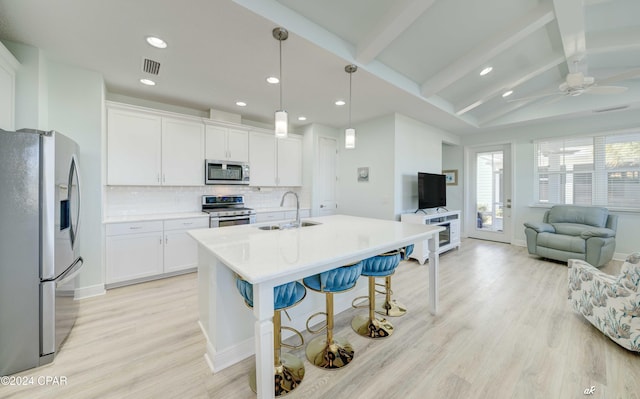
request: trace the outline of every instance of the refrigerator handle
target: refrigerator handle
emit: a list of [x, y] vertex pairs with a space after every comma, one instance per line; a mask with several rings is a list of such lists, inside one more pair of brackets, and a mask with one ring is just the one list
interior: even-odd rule
[[[77, 159], [75, 155], [73, 155], [69, 174], [69, 180], [68, 184], [70, 191], [70, 198], [75, 190], [77, 197], [77, 218], [74, 212], [70, 212], [71, 223], [70, 224], [70, 232], [72, 248], [74, 247], [77, 239], [77, 235], [79, 227], [80, 215], [81, 210], [80, 177], [79, 175]], [[75, 188], [74, 187], [74, 180], [76, 181]]]
[[72, 280], [79, 274], [82, 268], [83, 264], [83, 257], [78, 257], [70, 267], [56, 280], [57, 286], [63, 285]]

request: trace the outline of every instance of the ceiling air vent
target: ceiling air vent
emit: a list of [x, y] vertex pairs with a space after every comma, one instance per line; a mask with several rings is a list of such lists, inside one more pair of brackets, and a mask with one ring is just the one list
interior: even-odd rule
[[143, 71], [150, 74], [157, 75], [158, 75], [160, 67], [160, 63], [156, 61], [145, 58], [143, 61]]

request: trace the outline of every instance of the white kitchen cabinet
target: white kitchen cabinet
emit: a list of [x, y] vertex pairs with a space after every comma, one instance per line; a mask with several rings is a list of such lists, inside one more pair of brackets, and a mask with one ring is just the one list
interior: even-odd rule
[[206, 159], [217, 160], [224, 160], [238, 162], [249, 162], [249, 135], [248, 131], [236, 129], [231, 129], [223, 127], [210, 125], [206, 125], [206, 152], [205, 150]]
[[276, 142], [274, 137], [266, 134], [251, 132], [249, 136], [249, 143], [250, 155], [249, 159], [251, 175], [250, 178], [250, 186], [276, 186]]
[[189, 218], [191, 219], [167, 220], [164, 221], [164, 272], [169, 273], [197, 267], [198, 261], [198, 253], [197, 242], [186, 232], [194, 229], [209, 228], [209, 222], [208, 218]]
[[0, 45], [0, 128], [5, 130], [12, 131], [15, 127], [15, 74], [20, 65], [15, 58], [1, 42]]
[[284, 139], [276, 139], [273, 135], [251, 132], [249, 138], [249, 144], [250, 154], [249, 161], [251, 169], [251, 176], [250, 185], [255, 186], [302, 186], [302, 142], [301, 138], [294, 136], [290, 136]]
[[[445, 230], [439, 233], [439, 245], [438, 254], [445, 252], [454, 248], [459, 248], [461, 244], [460, 231], [460, 211], [450, 211], [438, 213], [428, 214], [419, 213], [401, 214], [401, 222], [420, 224], [437, 225], [445, 227]], [[413, 254], [409, 256], [417, 260], [422, 264], [428, 259], [428, 246], [426, 240], [415, 243]]]
[[277, 139], [277, 170], [276, 177], [278, 186], [302, 186], [302, 140], [298, 138], [288, 137], [283, 139]]
[[122, 107], [107, 107], [107, 185], [150, 185], [189, 186], [204, 185], [204, 125], [200, 122], [167, 117], [155, 113]]
[[167, 185], [178, 185], [191, 186], [204, 185], [204, 125], [201, 123], [190, 121], [162, 117], [162, 184]]
[[107, 225], [106, 234], [106, 283], [111, 284], [130, 280], [134, 280], [161, 274], [163, 270], [163, 237], [161, 220], [150, 222], [126, 223]]
[[107, 124], [107, 185], [161, 185], [161, 137], [162, 121], [160, 116], [148, 113], [118, 109], [108, 109]]
[[186, 231], [202, 228], [208, 228], [209, 224], [208, 216], [198, 218], [191, 218], [135, 222], [115, 223], [106, 225], [106, 278], [107, 288], [172, 276], [197, 267], [197, 244]]

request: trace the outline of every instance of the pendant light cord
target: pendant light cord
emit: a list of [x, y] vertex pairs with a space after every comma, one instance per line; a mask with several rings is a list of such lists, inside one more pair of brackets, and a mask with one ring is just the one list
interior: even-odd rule
[[351, 128], [351, 113], [352, 95], [352, 72], [350, 72], [349, 75], [349, 128]]
[[282, 39], [280, 39], [279, 42], [279, 58], [280, 58], [279, 62], [279, 66], [280, 84], [279, 83], [280, 89], [280, 108], [281, 112], [283, 109], [283, 105], [282, 107], [283, 102], [282, 97], [283, 90], [282, 85], [283, 87], [282, 68]]

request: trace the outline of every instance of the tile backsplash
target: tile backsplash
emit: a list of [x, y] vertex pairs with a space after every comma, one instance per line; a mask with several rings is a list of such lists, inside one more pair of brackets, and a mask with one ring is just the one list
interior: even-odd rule
[[[245, 206], [253, 208], [272, 208], [279, 207], [282, 196], [287, 191], [295, 191], [300, 197], [301, 207], [310, 207], [310, 196], [306, 189], [299, 187], [273, 187], [263, 188], [243, 186], [217, 186], [189, 187], [124, 186], [105, 186], [105, 217], [187, 212], [197, 212], [201, 210], [201, 195], [245, 195]], [[289, 207], [295, 207], [294, 196], [287, 196], [284, 206]]]

